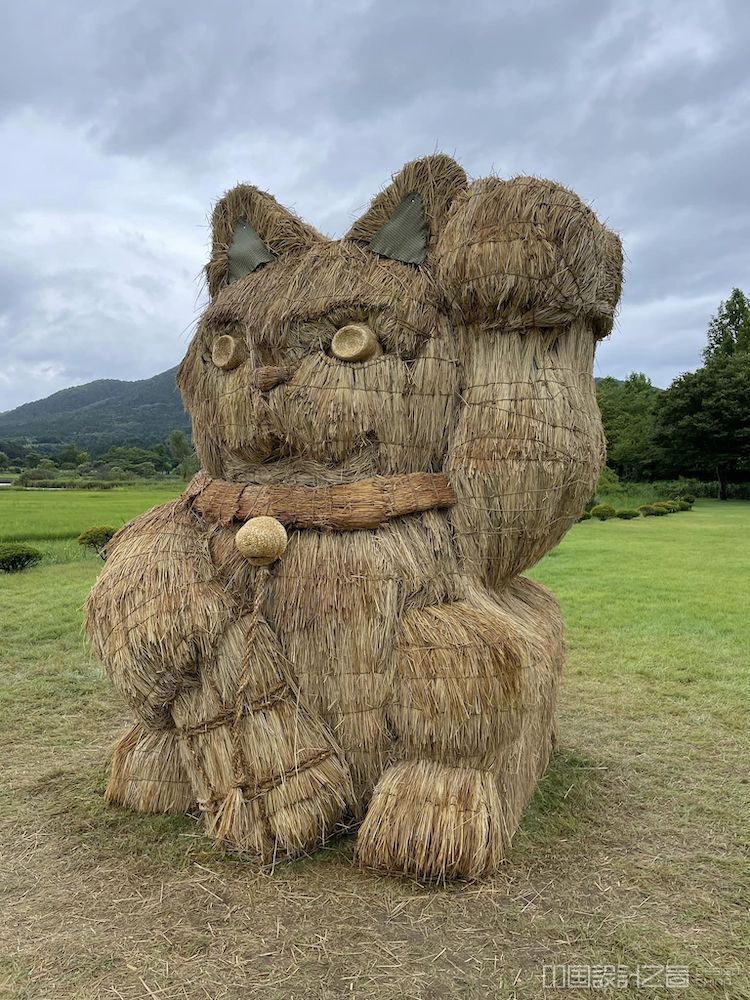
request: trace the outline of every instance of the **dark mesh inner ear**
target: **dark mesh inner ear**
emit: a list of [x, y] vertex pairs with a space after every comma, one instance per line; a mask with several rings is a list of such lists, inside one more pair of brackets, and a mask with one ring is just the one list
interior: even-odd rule
[[232, 243], [228, 251], [228, 284], [236, 281], [260, 267], [274, 260], [275, 256], [265, 245], [251, 225], [245, 219], [241, 219], [235, 224]]
[[428, 231], [422, 197], [417, 193], [409, 193], [401, 202], [391, 217], [374, 236], [368, 245], [370, 249], [381, 256], [411, 264], [420, 264], [425, 262], [428, 237]]

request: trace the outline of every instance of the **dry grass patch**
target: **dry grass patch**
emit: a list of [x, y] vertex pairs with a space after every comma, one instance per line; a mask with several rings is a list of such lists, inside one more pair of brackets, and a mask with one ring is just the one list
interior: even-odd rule
[[561, 746], [522, 825], [501, 876], [488, 883], [437, 889], [359, 872], [352, 863], [352, 842], [345, 838], [313, 857], [262, 871], [241, 859], [222, 856], [191, 819], [142, 815], [105, 806], [106, 750], [127, 717], [83, 649], [79, 609], [98, 566], [96, 559], [50, 565], [0, 583], [2, 666], [0, 674], [0, 749], [5, 794], [0, 798], [1, 887], [0, 978], [7, 996], [26, 1000], [222, 998], [474, 998], [618, 996], [625, 991], [543, 990], [543, 965], [569, 963], [689, 966], [690, 991], [652, 991], [654, 995], [748, 999], [748, 757], [748, 561], [737, 541], [750, 528], [750, 505], [699, 504], [692, 517], [577, 527], [536, 573], [560, 593], [569, 623], [569, 665], [561, 710]]

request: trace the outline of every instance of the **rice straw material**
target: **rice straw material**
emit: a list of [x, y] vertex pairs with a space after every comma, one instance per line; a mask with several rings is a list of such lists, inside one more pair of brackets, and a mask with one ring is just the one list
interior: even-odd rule
[[[329, 241], [256, 188], [240, 184], [216, 205], [208, 277], [211, 299], [178, 373], [178, 383], [189, 411], [202, 470], [178, 500], [147, 512], [116, 534], [86, 610], [91, 644], [139, 721], [116, 748], [108, 798], [133, 808], [169, 812], [199, 806], [210, 834], [227, 847], [268, 861], [313, 850], [342, 825], [358, 825], [357, 854], [362, 866], [426, 879], [479, 878], [498, 870], [556, 739], [554, 715], [563, 662], [562, 623], [557, 602], [544, 588], [520, 575], [560, 541], [593, 491], [605, 452], [591, 369], [597, 342], [610, 331], [620, 292], [622, 257], [619, 241], [573, 193], [553, 182], [527, 177], [468, 182], [459, 165], [438, 154], [406, 165], [341, 241]], [[237, 233], [252, 235], [251, 271], [238, 272]], [[387, 258], [388, 247], [407, 248], [417, 265]], [[251, 529], [255, 517], [268, 521], [262, 538]]]

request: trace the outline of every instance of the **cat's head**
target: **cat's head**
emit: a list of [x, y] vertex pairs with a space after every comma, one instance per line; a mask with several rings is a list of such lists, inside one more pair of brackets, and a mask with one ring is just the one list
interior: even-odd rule
[[557, 185], [528, 178], [480, 180], [470, 186], [462, 168], [449, 157], [438, 154], [408, 163], [340, 240], [329, 240], [256, 187], [238, 184], [217, 203], [212, 220], [212, 254], [206, 270], [210, 299], [178, 374], [178, 384], [193, 421], [194, 440], [203, 467], [212, 475], [233, 479], [253, 478], [260, 467], [307, 462], [338, 475], [440, 470], [460, 397], [461, 355], [459, 331], [471, 327], [533, 330], [587, 320], [593, 341], [608, 331], [619, 292], [620, 246], [573, 193]]

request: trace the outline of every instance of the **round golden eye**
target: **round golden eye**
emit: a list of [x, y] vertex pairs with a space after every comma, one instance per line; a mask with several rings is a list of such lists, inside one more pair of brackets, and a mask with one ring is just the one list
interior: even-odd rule
[[229, 335], [222, 335], [214, 341], [211, 354], [213, 363], [216, 367], [226, 370], [231, 370], [239, 366], [248, 357], [244, 342]]
[[362, 361], [367, 360], [381, 353], [379, 340], [369, 327], [358, 324], [349, 324], [339, 329], [333, 337], [331, 345], [331, 351], [338, 359], [346, 361]]

